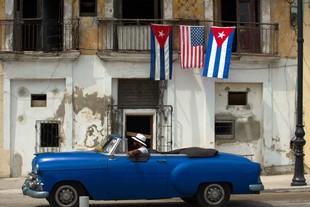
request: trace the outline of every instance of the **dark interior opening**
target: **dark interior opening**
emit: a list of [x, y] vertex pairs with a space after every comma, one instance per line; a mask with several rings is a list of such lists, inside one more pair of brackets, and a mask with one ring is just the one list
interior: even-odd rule
[[228, 92], [228, 105], [247, 105], [247, 92]]
[[[23, 0], [23, 18], [38, 18], [39, 16], [38, 8], [38, 4], [37, 0]], [[18, 4], [17, 6], [19, 7]]]
[[[221, 20], [224, 21], [223, 26], [234, 26], [237, 24], [235, 23], [228, 23], [231, 22], [236, 22], [237, 20], [237, 7], [236, 0], [222, 0], [221, 3]], [[237, 51], [237, 32], [235, 32], [232, 49], [233, 53]], [[226, 21], [228, 22], [225, 22]]]
[[126, 136], [128, 139], [128, 148], [129, 150], [132, 149], [133, 144], [133, 140], [129, 137], [134, 136], [135, 136], [136, 133], [140, 133], [146, 136], [147, 138], [146, 140], [147, 148], [150, 148], [152, 145], [152, 131], [153, 119], [151, 115], [127, 115], [126, 118]]
[[40, 128], [41, 128], [40, 133], [40, 147], [59, 147], [59, 124], [57, 123], [41, 123]]
[[47, 105], [47, 98], [46, 94], [31, 94], [31, 107], [46, 107]]
[[161, 19], [162, 15], [161, 14], [161, 0], [122, 0], [122, 15], [124, 19]]
[[224, 21], [236, 21], [237, 19], [237, 15], [236, 10], [237, 12], [236, 5], [236, 1], [234, 0], [222, 0], [221, 3], [221, 20]]
[[96, 0], [80, 0], [80, 16], [96, 16]]

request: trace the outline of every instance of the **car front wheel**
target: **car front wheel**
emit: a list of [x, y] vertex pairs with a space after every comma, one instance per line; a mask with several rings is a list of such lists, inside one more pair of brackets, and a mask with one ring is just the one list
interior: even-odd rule
[[63, 184], [58, 184], [52, 191], [48, 198], [48, 200], [50, 204], [50, 206], [57, 207], [78, 207], [79, 205], [79, 197], [85, 195], [83, 188], [78, 184], [74, 183], [61, 183]]
[[229, 200], [231, 191], [229, 185], [228, 185], [224, 183], [210, 183], [212, 184], [207, 184], [201, 185], [198, 191], [197, 196], [197, 202], [200, 207], [224, 207]]

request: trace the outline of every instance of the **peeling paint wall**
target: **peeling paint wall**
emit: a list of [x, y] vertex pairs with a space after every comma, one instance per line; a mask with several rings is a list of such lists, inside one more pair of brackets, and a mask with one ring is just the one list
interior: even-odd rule
[[204, 10], [205, 6], [204, 4], [204, 0], [173, 0], [173, 17], [175, 18], [194, 19], [204, 19]]
[[79, 1], [77, 0], [73, 0], [72, 5], [73, 3], [73, 16], [75, 17], [79, 17], [80, 19], [79, 30], [80, 28], [79, 38], [81, 54], [89, 55], [93, 55], [96, 54], [98, 47], [98, 30], [97, 17], [103, 17], [105, 14], [105, 0], [97, 0], [97, 16], [95, 17], [85, 17], [79, 16]]
[[295, 58], [297, 55], [297, 43], [296, 28], [293, 28], [290, 23], [290, 5], [288, 1], [278, 0], [272, 0], [271, 3], [271, 22], [275, 23], [279, 23], [279, 55], [282, 57], [288, 57]]
[[[262, 84], [244, 83], [240, 84], [236, 83], [217, 83], [215, 87], [215, 96], [216, 94], [215, 103], [216, 106], [215, 111], [215, 119], [220, 121], [221, 120], [233, 120], [235, 124], [234, 131], [234, 138], [230, 139], [220, 138], [216, 138], [216, 148], [221, 149], [219, 150], [235, 153], [239, 153], [247, 155], [253, 155], [256, 161], [262, 161], [261, 153], [262, 133], [262, 112], [263, 108], [262, 101]], [[228, 92], [247, 92], [247, 105], [237, 106], [239, 105], [228, 105]]]
[[304, 149], [305, 155], [305, 163], [310, 169], [310, 103], [310, 51], [310, 4], [305, 4], [304, 9], [304, 71], [304, 114], [305, 130], [306, 134], [305, 136], [306, 144]]

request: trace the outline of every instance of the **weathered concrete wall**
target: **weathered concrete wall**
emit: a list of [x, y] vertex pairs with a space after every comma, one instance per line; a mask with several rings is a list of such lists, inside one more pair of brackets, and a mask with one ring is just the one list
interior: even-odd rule
[[279, 0], [275, 0], [271, 1], [271, 22], [275, 23], [279, 23], [279, 43], [278, 41], [279, 47], [279, 55], [282, 57], [296, 57], [297, 53], [296, 54], [297, 49], [296, 44], [297, 39], [296, 34], [295, 32], [296, 28], [293, 28], [290, 23], [290, 5], [287, 1]]
[[310, 169], [310, 103], [310, 51], [310, 46], [309, 48], [310, 42], [310, 6], [309, 4], [305, 4], [304, 9], [304, 71], [304, 114], [305, 130], [306, 134], [305, 136], [306, 144], [304, 149], [305, 153], [305, 163]]
[[95, 17], [79, 17], [79, 2], [78, 0], [73, 0], [72, 3], [73, 7], [72, 12], [73, 10], [73, 17], [78, 17], [80, 18], [80, 26], [79, 24], [80, 34], [79, 38], [81, 54], [90, 55], [96, 54], [98, 47], [98, 30], [97, 17], [104, 17], [105, 13], [105, 0], [97, 0], [97, 16]]
[[175, 18], [194, 19], [203, 19], [205, 10], [204, 12], [205, 7], [204, 0], [173, 0], [173, 17]]
[[[215, 115], [215, 120], [233, 120], [235, 124], [234, 138], [230, 139], [218, 138], [216, 140], [216, 148], [222, 151], [230, 151], [235, 153], [239, 153], [245, 155], [253, 155], [253, 158], [258, 161], [262, 161], [262, 153], [261, 155], [262, 147], [262, 113], [263, 109], [262, 100], [262, 84], [257, 84], [245, 83], [241, 84], [233, 83], [217, 83], [215, 87], [216, 102]], [[228, 94], [229, 90], [234, 92], [238, 91], [247, 92], [247, 105], [243, 106], [228, 106]]]
[[0, 19], [4, 19], [5, 15], [5, 0], [0, 0]]

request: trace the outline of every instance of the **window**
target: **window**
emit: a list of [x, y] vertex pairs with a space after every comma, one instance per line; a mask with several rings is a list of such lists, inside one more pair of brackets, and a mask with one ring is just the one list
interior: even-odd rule
[[47, 98], [46, 94], [31, 94], [31, 107], [46, 107], [47, 105]]
[[98, 15], [95, 13], [97, 13], [96, 8], [96, 0], [80, 0], [80, 16], [94, 16]]
[[59, 123], [55, 123], [40, 123], [40, 147], [59, 147]]
[[228, 92], [228, 105], [247, 105], [247, 92]]
[[215, 123], [215, 134], [216, 138], [231, 139], [235, 138], [234, 137], [234, 125], [235, 125], [233, 120], [217, 120]]

